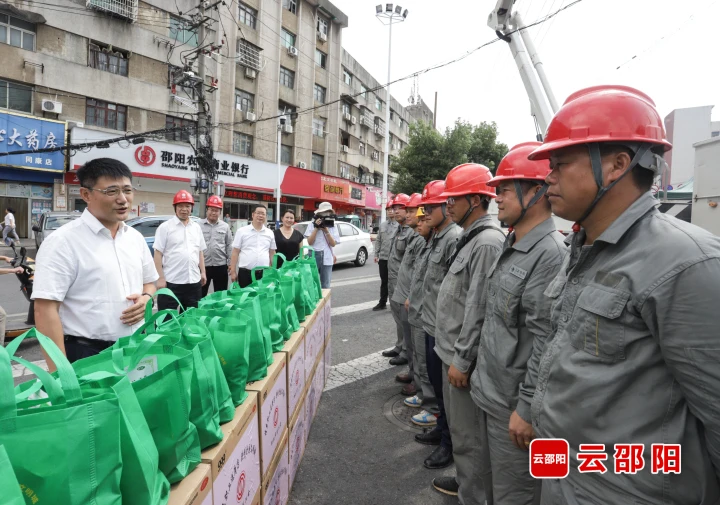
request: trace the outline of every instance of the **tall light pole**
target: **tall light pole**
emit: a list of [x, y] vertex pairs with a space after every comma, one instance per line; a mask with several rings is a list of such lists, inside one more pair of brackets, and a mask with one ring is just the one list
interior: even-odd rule
[[376, 17], [384, 24], [389, 26], [388, 51], [388, 64], [387, 91], [385, 123], [384, 156], [383, 186], [382, 191], [381, 214], [381, 222], [386, 221], [386, 204], [388, 200], [389, 149], [390, 123], [390, 109], [391, 97], [390, 93], [391, 71], [392, 26], [395, 23], [401, 22], [405, 20], [408, 14], [408, 9], [403, 10], [400, 5], [393, 6], [393, 3], [387, 3], [383, 11], [383, 5], [376, 5]]

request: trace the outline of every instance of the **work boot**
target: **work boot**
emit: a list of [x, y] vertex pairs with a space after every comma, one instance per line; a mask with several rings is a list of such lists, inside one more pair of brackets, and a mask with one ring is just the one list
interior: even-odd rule
[[412, 378], [409, 374], [409, 373], [406, 372], [404, 373], [397, 374], [395, 380], [398, 382], [408, 384], [412, 382]]
[[399, 366], [408, 364], [408, 360], [398, 354], [389, 361], [389, 365]]
[[379, 303], [371, 310], [376, 311], [385, 310], [387, 305]]
[[412, 384], [405, 384], [401, 390], [401, 394], [405, 396], [413, 396], [417, 394], [417, 390], [415, 386]]
[[393, 349], [391, 349], [382, 352], [382, 356], [385, 357], [393, 358], [399, 356], [399, 352]]
[[424, 462], [424, 466], [429, 469], [439, 469], [447, 467], [452, 464], [454, 460], [453, 458], [452, 451], [444, 446], [440, 445], [433, 452]]
[[414, 438], [416, 442], [426, 445], [432, 445], [436, 446], [441, 444], [441, 429], [437, 428], [432, 430], [424, 432], [425, 433], [415, 435]]
[[432, 482], [434, 488], [438, 491], [445, 494], [453, 496], [458, 496], [459, 486], [455, 477], [435, 477]]

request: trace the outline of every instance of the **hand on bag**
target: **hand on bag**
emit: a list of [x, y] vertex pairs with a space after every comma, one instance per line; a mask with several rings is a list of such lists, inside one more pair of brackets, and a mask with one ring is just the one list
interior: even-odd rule
[[135, 302], [134, 305], [123, 311], [121, 316], [121, 320], [123, 323], [131, 326], [141, 321], [144, 316], [145, 306], [149, 298], [147, 295], [134, 294], [127, 296], [127, 299]]
[[163, 278], [161, 278], [156, 281], [156, 285], [158, 289], [166, 288], [167, 286], [166, 280]]
[[468, 374], [461, 372], [456, 368], [452, 364], [449, 369], [448, 376], [448, 380], [454, 387], [459, 388], [468, 388]]
[[535, 435], [531, 424], [528, 423], [520, 417], [516, 410], [514, 411], [510, 417], [509, 426], [509, 435], [511, 440], [515, 446], [522, 450], [528, 451], [530, 443]]

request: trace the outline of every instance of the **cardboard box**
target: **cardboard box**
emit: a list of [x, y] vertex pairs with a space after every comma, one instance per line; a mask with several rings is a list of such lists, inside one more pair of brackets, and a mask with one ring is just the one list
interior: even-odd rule
[[171, 486], [168, 505], [213, 505], [211, 474], [211, 469], [209, 464], [199, 464], [190, 474], [181, 481]]
[[324, 316], [325, 322], [324, 328], [326, 338], [330, 334], [331, 326], [331, 295], [330, 290], [323, 290], [323, 295], [326, 299], [323, 309]]
[[282, 352], [287, 353], [287, 381], [288, 415], [291, 419], [295, 414], [300, 404], [299, 402], [306, 388], [305, 353], [305, 329], [301, 328], [291, 336], [290, 340], [286, 342]]
[[328, 378], [331, 372], [332, 364], [331, 347], [331, 343], [330, 334], [328, 333], [325, 343], [325, 347], [323, 355], [324, 357], [324, 382], [323, 386], [327, 384]]
[[322, 349], [319, 345], [319, 341], [317, 332], [319, 328], [314, 324], [307, 328], [307, 332], [305, 338], [305, 372], [306, 382], [310, 381], [318, 356]]
[[314, 419], [324, 387], [325, 380], [324, 375], [324, 364], [322, 364], [316, 368], [313, 376], [311, 389], [313, 393], [311, 398], [312, 402], [310, 406], [310, 424]]
[[211, 467], [213, 487], [213, 502], [218, 505], [251, 505], [255, 497], [259, 500], [262, 483], [260, 471], [260, 453], [258, 411], [258, 393], [250, 392], [244, 403], [236, 408], [233, 420], [221, 426], [224, 436], [223, 441], [213, 447], [202, 452], [202, 463], [209, 463]]
[[286, 352], [273, 353], [274, 361], [268, 369], [268, 374], [265, 379], [247, 385], [246, 390], [258, 392], [260, 435], [260, 446], [261, 476], [264, 480], [274, 455], [280, 445], [283, 434], [287, 428], [288, 420], [287, 379]]
[[289, 498], [289, 474], [288, 451], [288, 434], [286, 429], [282, 438], [278, 453], [274, 456], [267, 475], [263, 484], [263, 505], [286, 505]]
[[298, 468], [303, 456], [307, 440], [307, 432], [306, 395], [304, 395], [295, 416], [290, 420], [290, 425], [288, 445], [289, 459], [289, 488], [291, 491]]
[[314, 310], [312, 314], [308, 315], [304, 321], [300, 323], [300, 326], [304, 328], [309, 331], [309, 330], [314, 324], [318, 314], [317, 308], [316, 306], [316, 310]]

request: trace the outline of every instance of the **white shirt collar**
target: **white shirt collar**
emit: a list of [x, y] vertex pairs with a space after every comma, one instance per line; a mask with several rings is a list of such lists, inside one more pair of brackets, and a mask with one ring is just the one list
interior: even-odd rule
[[[94, 234], [99, 234], [103, 230], [107, 230], [109, 234], [111, 232], [86, 208], [81, 216], [81, 218]], [[127, 226], [126, 222], [121, 222], [118, 228], [119, 233], [123, 232]]]

